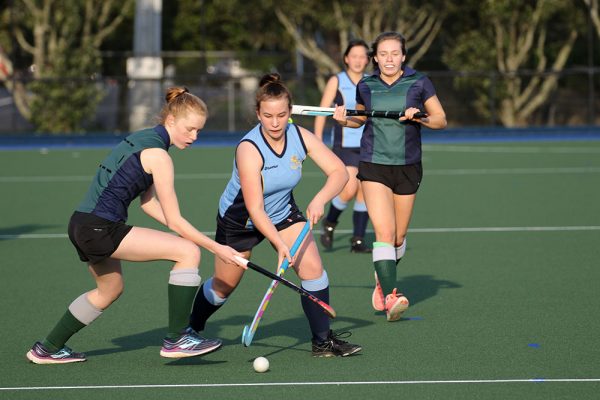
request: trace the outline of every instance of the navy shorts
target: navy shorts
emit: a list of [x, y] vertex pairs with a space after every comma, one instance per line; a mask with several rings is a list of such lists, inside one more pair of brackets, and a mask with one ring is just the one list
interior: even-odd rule
[[81, 260], [92, 264], [96, 264], [110, 257], [119, 246], [121, 242], [133, 227], [122, 222], [115, 222], [102, 218], [90, 213], [75, 211], [71, 217], [68, 228], [68, 234], [69, 238], [76, 249]]
[[335, 145], [332, 149], [335, 155], [339, 157], [343, 161], [344, 165], [354, 167], [358, 167], [360, 159], [360, 147], [352, 148], [347, 148], [336, 146]]
[[[217, 213], [217, 228], [215, 237], [215, 241], [221, 244], [230, 246], [239, 252], [249, 251], [265, 239], [264, 235], [256, 229], [249, 229], [242, 225], [226, 217], [222, 217]], [[278, 231], [283, 230], [296, 223], [306, 221], [306, 219], [300, 211], [296, 209], [291, 212], [284, 220], [274, 225]]]
[[372, 181], [381, 183], [390, 188], [394, 194], [401, 195], [408, 195], [416, 193], [418, 190], [422, 179], [423, 173], [421, 162], [415, 164], [403, 165], [384, 165], [361, 161], [359, 165], [358, 179], [362, 181]]

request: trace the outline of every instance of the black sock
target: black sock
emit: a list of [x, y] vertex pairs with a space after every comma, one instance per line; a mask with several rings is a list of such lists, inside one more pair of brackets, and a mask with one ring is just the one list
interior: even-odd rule
[[328, 222], [337, 223], [339, 218], [339, 217], [343, 211], [337, 208], [332, 204], [330, 204], [330, 206], [326, 219]]
[[364, 238], [369, 218], [368, 212], [364, 211], [353, 211], [353, 236], [358, 237]]
[[[329, 318], [318, 305], [302, 295], [301, 300], [302, 307], [307, 318], [313, 335], [313, 339], [317, 341], [323, 341], [327, 339], [330, 328], [330, 323]], [[324, 289], [316, 291], [310, 291], [308, 292], [329, 305], [329, 286]]]
[[198, 291], [195, 299], [190, 317], [190, 324], [191, 328], [198, 332], [203, 331], [205, 327], [206, 322], [210, 316], [216, 312], [222, 305], [215, 305], [211, 303], [205, 298], [202, 285]]

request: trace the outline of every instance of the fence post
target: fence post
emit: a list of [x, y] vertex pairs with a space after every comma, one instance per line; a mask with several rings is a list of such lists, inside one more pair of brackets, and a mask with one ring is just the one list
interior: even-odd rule
[[235, 132], [235, 83], [232, 79], [228, 79], [227, 85], [228, 101], [228, 132]]
[[490, 103], [489, 101], [491, 124], [492, 126], [496, 126], [497, 122], [496, 103], [495, 94], [496, 96], [497, 74], [494, 70], [490, 74], [490, 87], [489, 91]]

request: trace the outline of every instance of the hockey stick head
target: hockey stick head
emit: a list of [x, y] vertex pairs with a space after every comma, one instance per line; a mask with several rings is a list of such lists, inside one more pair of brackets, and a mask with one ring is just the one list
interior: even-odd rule
[[317, 301], [317, 302], [328, 316], [333, 319], [336, 318], [337, 315], [335, 311], [331, 306], [324, 302], [320, 300]]
[[[250, 326], [245, 326], [242, 335], [242, 343], [247, 347], [249, 347], [256, 332], [260, 321], [266, 308], [270, 301], [272, 295], [279, 282], [275, 280], [273, 280], [264, 296], [254, 317]], [[294, 242], [290, 251], [291, 255], [294, 256], [302, 244], [310, 229], [310, 223], [306, 222], [303, 228]], [[278, 268], [277, 275], [282, 276], [288, 268], [289, 264], [288, 260], [284, 259], [281, 266]]]
[[298, 105], [292, 105], [292, 114], [298, 115], [319, 116], [330, 116], [334, 114], [335, 108], [321, 107], [312, 106]]
[[242, 338], [242, 343], [245, 347], [249, 347], [252, 341], [254, 335], [251, 331], [249, 326], [245, 325], [243, 329]]

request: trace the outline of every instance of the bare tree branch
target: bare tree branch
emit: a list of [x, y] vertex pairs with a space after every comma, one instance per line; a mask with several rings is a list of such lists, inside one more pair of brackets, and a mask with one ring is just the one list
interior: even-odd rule
[[600, 36], [600, 23], [599, 4], [598, 0], [583, 0], [584, 2], [587, 6], [589, 10], [589, 14], [596, 31], [596, 32], [599, 38]]
[[314, 61], [317, 65], [317, 67], [323, 70], [334, 71], [339, 71], [340, 67], [322, 50], [318, 46], [314, 40], [300, 34], [298, 28], [287, 16], [280, 8], [276, 8], [275, 12], [278, 19], [282, 24], [288, 33], [292, 36], [297, 47], [300, 52]]
[[41, 19], [42, 10], [36, 6], [34, 2], [31, 0], [21, 0], [25, 5], [31, 14], [33, 15], [34, 19]]
[[536, 31], [539, 26], [545, 0], [539, 0], [536, 5], [531, 22], [527, 21], [522, 24], [525, 26], [521, 26], [521, 30], [525, 30], [525, 34], [516, 38], [517, 50], [513, 58], [511, 68], [512, 71], [516, 71], [521, 64], [527, 59], [530, 50], [533, 44], [534, 36]]
[[420, 42], [417, 52], [413, 53], [410, 59], [411, 64], [416, 64], [429, 49], [435, 39], [438, 35], [442, 27], [443, 19], [438, 16], [432, 16], [428, 19], [427, 28], [423, 31], [428, 33], [422, 38], [416, 42]]
[[546, 77], [545, 78], [541, 87], [537, 95], [530, 100], [518, 114], [519, 120], [524, 121], [540, 106], [546, 101], [551, 91], [555, 88], [560, 75], [558, 72], [562, 71], [566, 63], [574, 45], [576, 39], [578, 35], [577, 31], [574, 28], [570, 33], [568, 40], [562, 46], [553, 64], [552, 69], [554, 73]]
[[126, 11], [134, 4], [134, 0], [126, 0], [121, 7], [121, 11], [116, 17], [112, 19], [108, 25], [98, 31], [94, 40], [94, 47], [99, 47], [105, 39], [115, 31], [117, 27], [121, 24], [125, 17]]
[[525, 104], [526, 104], [538, 89], [542, 81], [542, 75], [546, 68], [547, 58], [544, 52], [547, 29], [544, 26], [540, 31], [538, 38], [536, 49], [536, 54], [538, 61], [536, 69], [536, 73], [531, 79], [529, 83], [518, 98], [515, 107], [516, 109], [520, 109]]
[[505, 38], [505, 31], [498, 17], [493, 17], [492, 22], [494, 27], [495, 39], [496, 61], [498, 70], [502, 73], [507, 73], [507, 66], [505, 60], [504, 44]]
[[28, 53], [34, 55], [36, 50], [34, 46], [28, 42], [24, 35], [23, 31], [18, 27], [14, 27], [13, 32], [14, 35], [17, 42], [22, 49]]

